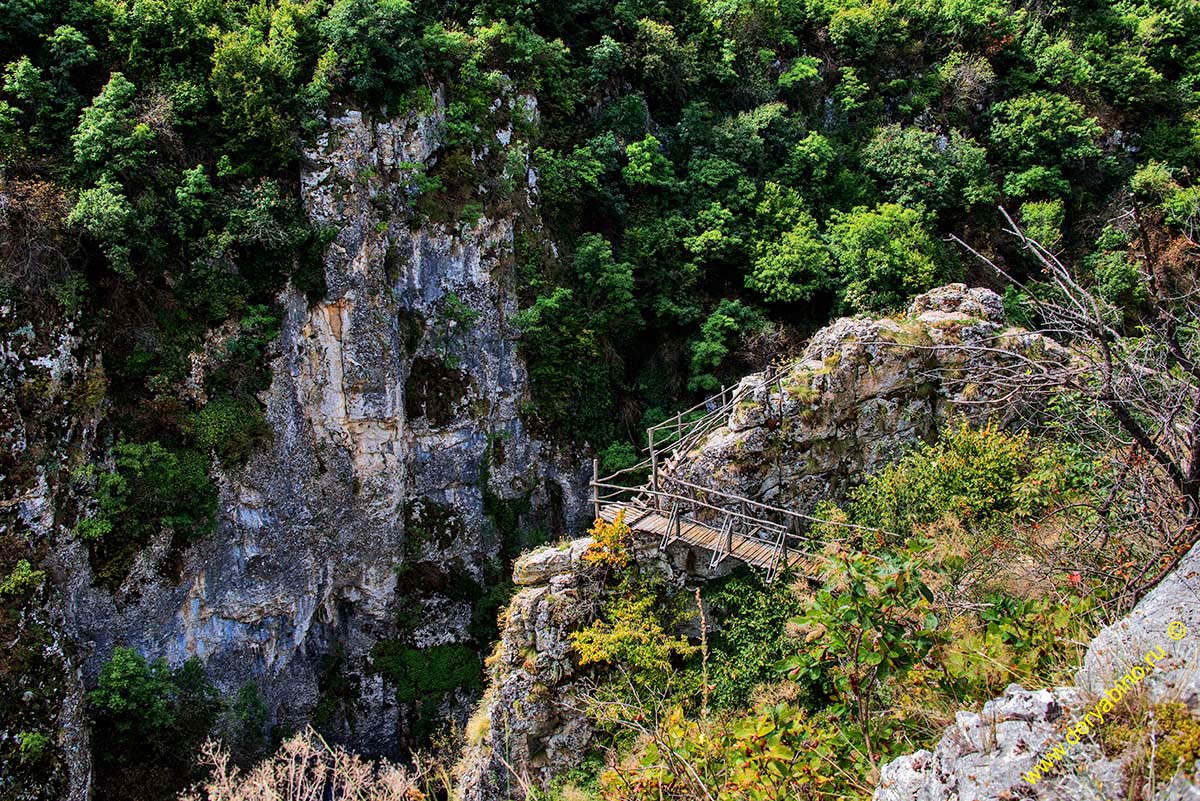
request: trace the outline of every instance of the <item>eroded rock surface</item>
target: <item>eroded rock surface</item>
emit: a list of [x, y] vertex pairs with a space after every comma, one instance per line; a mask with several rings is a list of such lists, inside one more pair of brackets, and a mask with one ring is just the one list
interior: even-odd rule
[[[291, 288], [280, 297], [285, 314], [272, 365], [273, 383], [260, 397], [273, 439], [241, 469], [220, 476], [220, 525], [216, 533], [183, 554], [176, 582], [151, 567], [162, 553], [153, 546], [114, 596], [92, 584], [83, 544], [68, 541], [59, 557], [68, 578], [69, 622], [86, 675], [93, 678], [115, 645], [128, 645], [175, 664], [197, 656], [220, 689], [231, 692], [249, 680], [257, 684], [277, 720], [293, 726], [308, 722], [320, 701], [332, 717], [323, 723], [359, 749], [394, 754], [403, 737], [404, 711], [370, 657], [374, 644], [391, 639], [416, 649], [468, 640], [475, 601], [498, 575], [504, 536], [488, 512], [509, 504], [512, 519], [577, 521], [583, 476], [578, 455], [562, 455], [528, 434], [518, 411], [528, 392], [525, 368], [517, 354], [511, 318], [517, 308], [511, 273], [514, 219], [512, 214], [452, 227], [415, 220], [416, 172], [436, 161], [445, 105], [439, 92], [425, 111], [382, 121], [354, 109], [332, 116], [303, 156], [302, 201], [315, 227], [337, 231], [323, 261], [327, 294], [314, 303]], [[330, 664], [350, 680], [331, 698]]]
[[1015, 354], [1036, 348], [1054, 355], [1060, 351], [1049, 339], [1006, 325], [1001, 298], [992, 291], [953, 283], [917, 297], [903, 316], [879, 318], [843, 318], [814, 334], [801, 357], [778, 369], [745, 377], [738, 388], [752, 387], [752, 394], [733, 411], [725, 425], [712, 433], [670, 470], [673, 475], [692, 483], [798, 511], [808, 511], [818, 500], [839, 498], [848, 487], [889, 463], [922, 440], [930, 440], [945, 421], [957, 415], [978, 422], [990, 419], [1005, 425], [1034, 408], [1035, 397], [1010, 397], [987, 380]]
[[577, 671], [569, 634], [594, 620], [601, 591], [583, 567], [580, 557], [591, 540], [583, 539], [562, 546], [537, 549], [518, 561], [513, 579], [524, 586], [511, 601], [502, 621], [503, 635], [488, 663], [489, 687], [468, 729], [468, 744], [459, 766], [462, 801], [523, 798], [525, 781], [539, 785], [581, 763], [593, 733], [583, 707]]
[[[1104, 755], [1091, 737], [1070, 748], [1065, 765], [1032, 783], [1024, 777], [1053, 747], [1063, 742], [1064, 733], [1087, 713], [1126, 671], [1141, 663], [1147, 652], [1160, 647], [1168, 654], [1140, 683], [1146, 705], [1165, 700], [1181, 700], [1193, 710], [1197, 709], [1197, 666], [1200, 662], [1200, 599], [1196, 594], [1196, 576], [1200, 568], [1199, 545], [1183, 558], [1178, 568], [1145, 596], [1125, 618], [1104, 630], [1091, 642], [1074, 686], [1033, 692], [1013, 684], [1002, 698], [986, 702], [981, 713], [959, 712], [955, 724], [949, 727], [932, 752], [924, 750], [895, 760], [883, 767], [873, 801], [1004, 801], [1026, 797], [1056, 801], [1087, 801], [1130, 797], [1125, 763], [1132, 755]], [[1180, 775], [1157, 793], [1154, 801], [1180, 801], [1200, 796], [1200, 790]], [[1167, 628], [1174, 620], [1185, 624], [1188, 633], [1180, 640], [1172, 640]]]

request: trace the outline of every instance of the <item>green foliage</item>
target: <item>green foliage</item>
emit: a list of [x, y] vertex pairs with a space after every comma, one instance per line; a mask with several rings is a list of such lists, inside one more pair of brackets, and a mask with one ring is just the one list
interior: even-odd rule
[[847, 749], [831, 725], [810, 719], [802, 712], [786, 704], [771, 704], [737, 717], [712, 721], [688, 719], [679, 708], [666, 712], [653, 740], [637, 753], [637, 762], [602, 773], [601, 784], [606, 799], [628, 799], [632, 801], [683, 801], [705, 797], [744, 801], [814, 801], [829, 797], [830, 774], [847, 768], [861, 771], [866, 765], [854, 765], [854, 750]]
[[746, 286], [761, 293], [770, 302], [785, 303], [811, 300], [818, 294], [832, 288], [831, 258], [827, 247], [820, 237], [816, 220], [798, 205], [773, 203], [772, 188], [779, 185], [768, 183], [763, 202], [758, 206], [759, 217], [766, 231], [781, 230], [781, 236], [773, 237], [769, 235], [759, 245], [753, 265], [746, 278]]
[[992, 428], [972, 429], [965, 424], [945, 430], [935, 444], [924, 444], [853, 491], [848, 508], [852, 520], [882, 530], [901, 541], [922, 527], [950, 515], [965, 523], [984, 525], [998, 516], [1033, 515], [1071, 488], [1090, 483], [1090, 465], [1053, 449], [1044, 453], [1034, 448], [1027, 434], [1013, 435]]
[[871, 741], [878, 690], [888, 681], [902, 679], [911, 668], [920, 663], [944, 636], [937, 631], [938, 620], [932, 608], [933, 594], [922, 576], [928, 544], [912, 541], [900, 549], [873, 555], [862, 553], [837, 553], [827, 557], [826, 574], [831, 581], [815, 594], [795, 622], [804, 634], [804, 645], [799, 656], [785, 663], [793, 677], [813, 682], [821, 678], [829, 680], [837, 697], [836, 704], [855, 721], [865, 736], [868, 753], [873, 758], [882, 746]]
[[688, 382], [690, 388], [708, 391], [719, 389], [721, 383], [716, 374], [725, 363], [738, 339], [746, 334], [762, 328], [767, 323], [761, 313], [737, 300], [722, 300], [701, 326], [701, 337], [691, 345], [691, 377]]
[[19, 599], [29, 595], [41, 585], [45, 578], [45, 572], [40, 570], [34, 570], [28, 559], [20, 559], [10, 573], [0, 583], [0, 596]]
[[1131, 253], [1129, 235], [1111, 226], [1106, 226], [1097, 238], [1093, 251], [1083, 261], [1083, 266], [1091, 274], [1097, 294], [1122, 312], [1124, 316], [1122, 322], [1132, 326], [1145, 308], [1148, 297], [1148, 284], [1135, 257]]
[[481, 666], [478, 654], [470, 647], [462, 645], [440, 645], [422, 649], [412, 648], [393, 640], [382, 640], [371, 648], [372, 668], [395, 686], [397, 702], [407, 704], [438, 698], [459, 689], [473, 690], [481, 685]]
[[652, 135], [647, 135], [643, 140], [629, 144], [625, 150], [628, 162], [623, 169], [624, 178], [631, 187], [668, 188], [674, 185], [673, 167], [670, 161], [662, 154], [660, 141]]
[[[368, 98], [388, 99], [400, 87], [405, 87], [417, 75], [422, 63], [422, 49], [416, 46], [416, 20], [412, 5], [408, 0], [338, 0], [321, 23], [321, 32], [335, 56], [337, 68], [350, 88]], [[435, 42], [427, 40], [425, 45], [434, 46]]]
[[153, 154], [154, 135], [150, 128], [135, 117], [133, 103], [137, 88], [118, 71], [113, 74], [89, 107], [84, 109], [72, 139], [75, 167], [86, 178], [97, 178], [103, 176], [129, 175], [140, 169]]
[[937, 658], [943, 670], [938, 682], [940, 690], [955, 699], [974, 699], [994, 696], [1014, 681], [1028, 686], [1054, 685], [1070, 680], [1073, 667], [1083, 656], [1084, 645], [1098, 628], [1100, 610], [1096, 598], [1073, 595], [1032, 599], [1016, 597], [1002, 593], [991, 593], [982, 598], [983, 606], [976, 617], [965, 617], [951, 622], [947, 628], [950, 636], [938, 649]]
[[1167, 222], [1179, 229], [1193, 239], [1200, 233], [1200, 186], [1195, 186], [1177, 189], [1165, 197], [1162, 205]]
[[251, 681], [240, 686], [228, 709], [229, 731], [225, 739], [232, 752], [242, 759], [252, 759], [260, 756], [266, 751], [267, 741], [266, 734], [270, 716], [269, 710], [260, 695], [256, 684]]
[[638, 328], [641, 321], [634, 299], [634, 278], [632, 265], [625, 262], [617, 262], [614, 258], [611, 244], [600, 235], [586, 234], [580, 238], [576, 245], [574, 265], [582, 290], [581, 298], [588, 308], [594, 324], [613, 338], [627, 336]]
[[136, 443], [121, 441], [111, 450], [112, 469], [98, 470], [89, 464], [79, 475], [92, 494], [92, 510], [80, 518], [75, 533], [90, 544], [98, 580], [113, 587], [120, 583], [140, 548], [144, 547], [157, 532], [165, 530], [171, 533], [173, 542], [184, 545], [207, 533], [215, 523], [217, 492], [207, 476], [208, 460], [196, 451], [168, 449], [158, 442]]
[[777, 664], [794, 652], [794, 642], [787, 632], [787, 622], [802, 612], [802, 601], [784, 581], [766, 585], [760, 579], [748, 577], [734, 577], [707, 590], [705, 596], [710, 618], [715, 617], [720, 621], [719, 634], [711, 639], [711, 653], [708, 660], [709, 675], [712, 683], [712, 704], [718, 708], [736, 709], [749, 706], [755, 689], [777, 678]]
[[22, 763], [31, 764], [39, 762], [44, 759], [51, 747], [51, 741], [49, 736], [40, 732], [23, 732], [17, 733], [19, 759]]
[[819, 63], [816, 58], [809, 56], [803, 56], [794, 60], [779, 76], [778, 83], [782, 89], [790, 89], [807, 84], [819, 78]]
[[[225, 32], [214, 44], [210, 87], [220, 109], [229, 151], [241, 161], [264, 166], [290, 162], [294, 154], [292, 111], [296, 105], [294, 81], [299, 77], [294, 27], [289, 24], [295, 21], [277, 15], [259, 26], [240, 28]], [[285, 30], [276, 29], [279, 23]]]
[[587, 323], [585, 314], [569, 288], [557, 287], [551, 294], [539, 296], [531, 306], [521, 312], [516, 321], [522, 332], [522, 348], [530, 366], [530, 379], [538, 404], [538, 411], [551, 423], [563, 425], [565, 430], [600, 441], [611, 440], [611, 415], [610, 373], [603, 361], [603, 351], [596, 330]]
[[627, 573], [621, 584], [605, 602], [601, 618], [588, 627], [571, 633], [570, 640], [581, 665], [622, 665], [635, 686], [645, 689], [665, 687], [677, 661], [695, 653], [697, 649], [684, 638], [670, 635], [668, 628], [676, 621], [678, 613], [671, 605], [663, 603], [660, 586]]
[[924, 206], [928, 210], [956, 209], [993, 202], [997, 195], [987, 164], [985, 149], [956, 130], [951, 131], [949, 137], [941, 137], [934, 132], [892, 124], [880, 129], [862, 152], [863, 166], [880, 182], [887, 200], [905, 207]]
[[854, 312], [883, 310], [900, 307], [911, 295], [927, 290], [951, 275], [945, 264], [946, 258], [939, 243], [930, 235], [924, 215], [918, 210], [887, 203], [873, 208], [857, 207], [849, 212], [833, 214], [828, 232], [829, 246], [837, 265], [838, 277], [843, 287], [842, 302], [847, 309]]
[[[1067, 170], [1078, 168], [1081, 162], [1101, 155], [1096, 142], [1102, 132], [1099, 123], [1079, 104], [1061, 94], [1050, 92], [1036, 92], [996, 104], [990, 136], [1011, 170], [1006, 181], [1006, 194], [1022, 196], [1038, 191], [1048, 194], [1061, 194], [1062, 184], [1058, 183]], [[1034, 184], [1028, 171], [1037, 169], [1042, 177]]]
[[77, 225], [97, 240], [114, 271], [126, 278], [134, 277], [130, 262], [130, 250], [129, 241], [135, 232], [135, 211], [125, 195], [122, 186], [107, 176], [103, 176], [94, 187], [82, 191], [67, 220], [70, 225]]
[[618, 441], [613, 443], [599, 452], [600, 466], [601, 475], [610, 475], [615, 472], [629, 468], [637, 464], [638, 460], [637, 450], [633, 443]]
[[1022, 204], [1020, 208], [1020, 219], [1023, 230], [1028, 236], [1052, 253], [1060, 251], [1063, 235], [1064, 209], [1062, 201], [1056, 199], [1047, 201], [1030, 201]]
[[240, 399], [227, 396], [221, 396], [208, 401], [192, 418], [192, 434], [196, 447], [205, 452], [215, 452], [224, 463], [234, 464], [244, 462], [270, 432], [260, 406], [254, 399]]
[[102, 668], [97, 687], [88, 694], [88, 706], [94, 729], [95, 753], [99, 762], [99, 784], [101, 793], [121, 792], [122, 782], [134, 782], [152, 797], [170, 797], [170, 786], [161, 781], [157, 786], [142, 785], [150, 776], [169, 777], [174, 783], [192, 778], [195, 753], [209, 733], [220, 707], [216, 691], [208, 682], [199, 661], [191, 660], [172, 670], [162, 658], [149, 663], [136, 650], [117, 647]]

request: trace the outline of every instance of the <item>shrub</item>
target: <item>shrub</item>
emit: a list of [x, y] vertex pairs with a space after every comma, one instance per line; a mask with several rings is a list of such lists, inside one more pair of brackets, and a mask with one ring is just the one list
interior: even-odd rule
[[642, 580], [628, 573], [604, 604], [601, 618], [588, 627], [570, 634], [570, 640], [581, 665], [621, 666], [638, 688], [660, 690], [668, 686], [673, 663], [698, 651], [682, 637], [674, 636], [669, 631], [678, 621], [679, 612], [660, 595], [661, 588], [652, 581]]
[[674, 177], [672, 163], [661, 153], [661, 144], [657, 138], [648, 134], [642, 141], [630, 143], [625, 150], [629, 161], [623, 169], [624, 180], [632, 187], [668, 188], [674, 185]]
[[713, 687], [711, 697], [715, 707], [733, 709], [749, 705], [755, 687], [778, 678], [777, 664], [794, 652], [794, 643], [787, 633], [787, 622], [802, 611], [801, 600], [787, 582], [781, 581], [766, 585], [759, 579], [748, 577], [734, 577], [707, 591], [704, 597], [710, 608], [709, 614], [720, 621], [719, 633], [713, 638], [708, 664]]
[[113, 74], [89, 107], [84, 109], [72, 139], [76, 169], [86, 176], [96, 178], [105, 175], [130, 174], [140, 169], [153, 154], [152, 146], [154, 135], [150, 128], [134, 116], [134, 98], [137, 90], [125, 76], [118, 72]]
[[624, 509], [619, 510], [611, 523], [597, 517], [588, 533], [594, 539], [583, 554], [583, 559], [587, 564], [600, 565], [612, 568], [621, 568], [629, 565], [630, 557], [629, 551], [633, 544], [632, 531], [624, 521]]
[[795, 622], [804, 638], [801, 654], [785, 663], [792, 677], [814, 684], [823, 679], [830, 681], [836, 696], [835, 711], [853, 720], [864, 739], [868, 755], [873, 763], [884, 748], [875, 728], [880, 689], [886, 682], [901, 680], [910, 669], [921, 662], [944, 635], [937, 631], [938, 622], [931, 605], [933, 594], [922, 577], [928, 545], [914, 541], [899, 549], [870, 556], [866, 552], [834, 553], [827, 556], [825, 570], [826, 584], [809, 600]]
[[168, 449], [158, 442], [140, 443], [121, 441], [111, 450], [112, 470], [98, 470], [89, 464], [78, 475], [91, 492], [93, 509], [77, 522], [75, 533], [90, 544], [98, 581], [112, 588], [120, 583], [137, 553], [158, 531], [169, 530], [176, 545], [186, 544], [209, 532], [215, 523], [217, 492], [208, 477], [209, 460], [197, 451]]
[[355, 91], [370, 98], [386, 100], [407, 86], [418, 73], [421, 65], [421, 50], [416, 44], [413, 7], [408, 0], [338, 0], [320, 25], [321, 33], [337, 57], [340, 72], [346, 84]]
[[31, 563], [27, 560], [23, 559], [18, 561], [12, 571], [0, 584], [0, 596], [19, 598], [26, 596], [38, 588], [45, 579], [45, 572], [40, 570], [33, 570]]
[[851, 797], [832, 793], [830, 787], [843, 787], [831, 777], [865, 772], [866, 765], [856, 763], [856, 754], [827, 722], [815, 720], [788, 704], [771, 704], [740, 716], [703, 720], [689, 720], [680, 709], [666, 710], [656, 726], [648, 727], [638, 719], [630, 724], [646, 730], [631, 760], [601, 774], [602, 796], [610, 801], [691, 801], [700, 797], [732, 801], [819, 801], [834, 797]]
[[844, 306], [852, 312], [874, 311], [897, 308], [905, 303], [910, 296], [928, 290], [952, 274], [946, 267], [944, 250], [930, 235], [924, 213], [887, 202], [874, 208], [857, 207], [851, 211], [835, 213], [831, 219], [828, 235], [830, 248], [837, 264]]
[[[131, 781], [160, 798], [169, 796], [171, 783], [177, 786], [192, 775], [194, 756], [215, 720], [220, 707], [216, 691], [208, 682], [198, 661], [192, 660], [172, 671], [163, 658], [148, 663], [136, 650], [117, 647], [101, 671], [97, 687], [88, 694], [89, 711], [94, 725], [94, 745], [98, 763], [98, 784], [103, 794], [120, 795], [123, 782]], [[163, 785], [163, 772], [173, 780]], [[157, 782], [147, 782], [157, 775]]]
[[33, 732], [23, 731], [17, 733], [18, 751], [20, 761], [25, 764], [35, 763], [41, 761], [49, 751], [51, 746], [51, 740], [49, 736], [40, 732]]
[[[830, 288], [832, 283], [830, 272], [831, 259], [829, 251], [819, 234], [815, 219], [809, 213], [801, 211], [794, 226], [776, 240], [767, 242], [755, 260], [746, 278], [747, 288], [760, 292], [767, 301], [775, 303], [791, 303], [811, 300], [818, 294]], [[726, 303], [740, 303], [737, 301], [722, 301]]]
[[993, 202], [997, 193], [988, 168], [985, 149], [955, 130], [947, 137], [917, 128], [893, 124], [881, 128], [863, 151], [863, 166], [878, 179], [887, 200], [904, 206], [915, 207], [920, 205], [930, 210], [948, 209]]
[[407, 704], [423, 701], [435, 701], [448, 693], [461, 688], [478, 688], [481, 683], [481, 666], [479, 655], [468, 646], [455, 644], [439, 645], [424, 649], [412, 648], [394, 640], [386, 640], [376, 643], [371, 650], [373, 669], [395, 686], [397, 702]]
[[721, 388], [721, 380], [717, 375], [726, 364], [736, 342], [748, 334], [761, 329], [766, 325], [766, 319], [758, 310], [737, 300], [723, 299], [703, 323], [700, 338], [691, 344], [691, 374], [688, 384], [690, 390], [711, 391]]
[[222, 462], [230, 464], [243, 463], [270, 431], [259, 404], [253, 398], [236, 398], [228, 396], [221, 396], [211, 400], [192, 416], [191, 423], [192, 436], [198, 448], [206, 452], [216, 452]]

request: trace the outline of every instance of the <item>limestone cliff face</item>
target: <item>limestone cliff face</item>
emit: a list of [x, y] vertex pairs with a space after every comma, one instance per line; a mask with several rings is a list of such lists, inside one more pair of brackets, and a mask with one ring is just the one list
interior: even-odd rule
[[[273, 381], [261, 397], [272, 435], [271, 445], [238, 471], [221, 476], [220, 526], [214, 535], [186, 551], [175, 583], [140, 565], [115, 597], [91, 585], [84, 547], [68, 542], [61, 557], [68, 577], [69, 623], [86, 674], [93, 676], [115, 645], [128, 645], [175, 663], [198, 656], [214, 682], [226, 692], [253, 680], [279, 721], [294, 725], [309, 721], [320, 701], [329, 726], [364, 751], [392, 752], [404, 731], [404, 710], [369, 656], [373, 645], [388, 639], [416, 649], [468, 640], [472, 600], [447, 586], [483, 586], [495, 572], [503, 537], [484, 507], [507, 504], [525, 522], [578, 519], [582, 458], [563, 456], [527, 433], [518, 411], [527, 394], [526, 371], [516, 352], [511, 265], [514, 217], [483, 218], [457, 228], [418, 223], [414, 218], [415, 172], [436, 160], [444, 108], [438, 93], [427, 112], [382, 121], [352, 109], [332, 116], [303, 156], [302, 201], [315, 226], [337, 232], [324, 260], [327, 295], [314, 304], [292, 289], [281, 295], [285, 316], [272, 365]], [[332, 698], [328, 685], [331, 664], [349, 679]], [[512, 97], [500, 102], [532, 106], [531, 100]]]
[[[27, 541], [33, 553], [49, 553], [58, 530], [56, 501], [68, 479], [60, 466], [72, 466], [72, 451], [87, 450], [94, 436], [97, 407], [104, 385], [99, 360], [78, 355], [86, 350], [74, 323], [34, 318], [7, 301], [0, 301], [0, 533]], [[0, 737], [8, 754], [20, 731], [41, 733], [51, 738], [62, 758], [44, 780], [44, 792], [74, 801], [87, 799], [90, 778], [89, 733], [84, 716], [84, 684], [72, 656], [76, 646], [64, 632], [69, 612], [60, 595], [41, 589], [17, 613], [6, 610], [0, 625], [3, 630], [3, 660], [11, 672], [0, 688], [0, 708], [5, 709]], [[20, 790], [21, 766], [0, 757], [0, 790]], [[52, 580], [64, 579], [51, 570]]]

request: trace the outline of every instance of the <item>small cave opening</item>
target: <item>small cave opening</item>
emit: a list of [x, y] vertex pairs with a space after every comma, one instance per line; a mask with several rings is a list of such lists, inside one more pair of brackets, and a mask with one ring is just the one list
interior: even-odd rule
[[454, 420], [458, 408], [470, 388], [470, 381], [462, 371], [449, 367], [442, 360], [426, 357], [418, 357], [413, 362], [405, 389], [405, 414], [410, 420], [425, 417], [431, 426], [438, 427], [446, 425]]

